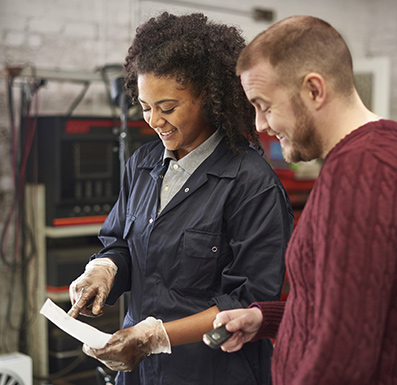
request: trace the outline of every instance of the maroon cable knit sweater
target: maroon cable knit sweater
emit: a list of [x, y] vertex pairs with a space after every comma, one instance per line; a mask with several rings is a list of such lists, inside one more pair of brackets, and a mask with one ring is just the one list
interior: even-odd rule
[[353, 132], [336, 145], [329, 153], [287, 249], [286, 260], [291, 289], [286, 303], [260, 303], [252, 304], [260, 307], [264, 316], [263, 326], [255, 338], [274, 337], [279, 325], [272, 362], [273, 385], [388, 385], [397, 384], [397, 122], [382, 120], [366, 125]]

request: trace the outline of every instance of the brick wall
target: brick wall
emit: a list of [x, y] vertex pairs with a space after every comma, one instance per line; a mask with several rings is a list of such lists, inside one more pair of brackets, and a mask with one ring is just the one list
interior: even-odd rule
[[[178, 12], [183, 11], [196, 11], [193, 7], [180, 7], [152, 2], [131, 0], [87, 0], [83, 1], [73, 0], [66, 1], [56, 0], [0, 0], [0, 69], [6, 65], [68, 70], [92, 71], [109, 63], [122, 63], [137, 23], [141, 19], [162, 9]], [[268, 0], [266, 7], [274, 10], [277, 20], [293, 14], [310, 14], [324, 18], [336, 27], [346, 39], [355, 57], [372, 56], [386, 56], [391, 60], [391, 74], [390, 117], [397, 120], [397, 3], [393, 0], [379, 0], [375, 2], [368, 0], [308, 0], [304, 1], [296, 0]], [[0, 213], [0, 230], [2, 231], [11, 200], [13, 189], [9, 155], [10, 127], [7, 108], [6, 77], [0, 77]], [[254, 21], [242, 12], [238, 14], [208, 7], [218, 6], [226, 8], [243, 9], [240, 1], [202, 0], [202, 11], [215, 19], [240, 26], [249, 40], [269, 24]], [[81, 89], [81, 85], [65, 83], [49, 82], [40, 91], [40, 112], [48, 114], [64, 113]], [[0, 261], [0, 335], [7, 333], [7, 343], [0, 343], [0, 353], [9, 350], [17, 350], [17, 333], [5, 327], [6, 297], [10, 290], [9, 272]], [[77, 110], [77, 114], [106, 114], [110, 112], [103, 84], [94, 84]], [[14, 304], [12, 317], [17, 323], [22, 305], [17, 291], [17, 299]], [[253, 0], [246, 0], [244, 12], [258, 3]], [[19, 87], [15, 87], [17, 103]], [[9, 258], [11, 251], [8, 245], [7, 252]]]

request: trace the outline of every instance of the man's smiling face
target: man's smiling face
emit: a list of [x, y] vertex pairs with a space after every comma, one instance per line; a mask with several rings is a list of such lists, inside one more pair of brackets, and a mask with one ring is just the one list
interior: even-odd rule
[[271, 136], [276, 136], [279, 140], [285, 160], [290, 163], [295, 163], [301, 161], [306, 161], [320, 157], [322, 149], [321, 142], [317, 136], [314, 120], [298, 91], [293, 94], [292, 89], [288, 89], [278, 81], [276, 72], [269, 62], [262, 61], [241, 74], [241, 82], [247, 97], [255, 108], [256, 114], [256, 128], [258, 132], [266, 132]]

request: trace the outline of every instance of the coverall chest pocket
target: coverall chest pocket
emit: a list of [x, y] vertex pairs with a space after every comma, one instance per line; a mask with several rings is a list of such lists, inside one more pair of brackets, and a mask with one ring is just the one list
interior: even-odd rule
[[180, 267], [178, 283], [179, 289], [185, 293], [197, 297], [201, 297], [210, 298], [215, 292], [220, 283], [220, 276], [218, 263], [222, 250], [222, 238], [220, 233], [205, 232], [192, 229], [187, 229], [184, 234], [183, 245], [184, 251], [180, 263]]

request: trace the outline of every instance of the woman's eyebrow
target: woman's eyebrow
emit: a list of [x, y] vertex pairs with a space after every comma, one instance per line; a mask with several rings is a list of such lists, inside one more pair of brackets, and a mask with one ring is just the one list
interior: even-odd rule
[[[174, 99], [163, 99], [161, 100], [160, 100], [154, 103], [155, 105], [159, 105], [166, 102], [178, 102], [178, 100]], [[149, 104], [143, 100], [139, 97], [138, 96], [138, 100], [140, 103], [147, 104]]]

